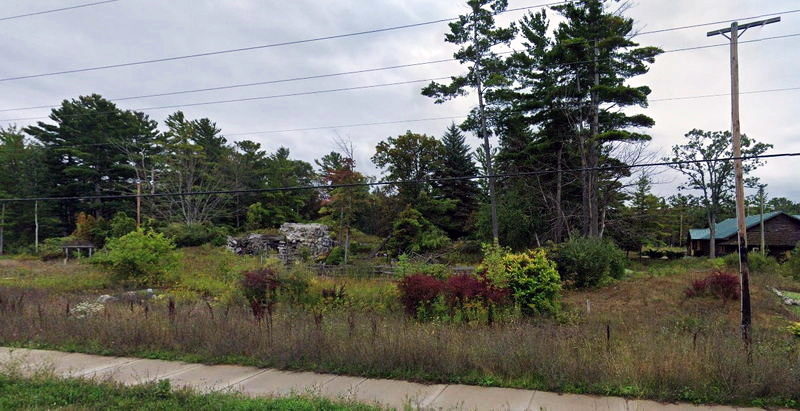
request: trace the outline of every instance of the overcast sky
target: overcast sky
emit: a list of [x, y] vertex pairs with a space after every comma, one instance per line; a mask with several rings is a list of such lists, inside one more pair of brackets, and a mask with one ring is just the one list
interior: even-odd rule
[[[296, 40], [448, 18], [465, 12], [463, 1], [403, 0], [272, 1], [256, 0], [123, 0], [102, 5], [0, 22], [0, 74], [2, 78]], [[442, 23], [390, 32], [138, 66], [4, 82], [0, 82], [0, 109], [57, 104], [63, 99], [94, 93], [113, 98], [340, 72], [451, 58], [454, 48], [442, 40], [448, 25]], [[462, 115], [476, 102], [474, 94], [439, 106], [420, 94], [421, 83], [352, 91], [184, 108], [190, 118], [209, 117], [233, 140], [250, 139], [261, 143], [268, 152], [285, 145], [296, 157], [310, 162], [335, 148], [336, 135], [353, 140], [359, 169], [372, 175], [379, 173], [369, 161], [377, 142], [408, 130], [440, 136], [450, 120], [274, 133], [256, 132]], [[119, 102], [121, 108], [133, 109], [426, 79], [452, 75], [463, 70], [455, 63], [442, 63], [363, 74]], [[661, 54], [648, 74], [634, 80], [634, 84], [648, 84], [653, 90], [652, 99], [729, 92], [728, 47]], [[798, 8], [799, 0], [639, 0], [628, 12], [642, 31], [773, 13]], [[761, 141], [775, 144], [774, 152], [800, 152], [799, 90], [741, 96], [742, 131]], [[730, 101], [728, 96], [704, 99], [656, 102], [642, 111], [656, 120], [651, 148], [662, 156], [691, 129], [722, 130], [730, 129]], [[800, 86], [800, 36], [740, 45], [741, 91]], [[787, 196], [800, 201], [797, 158], [774, 159], [757, 172], [772, 196]], [[722, 37], [707, 38], [705, 32], [722, 25], [639, 36], [639, 43], [670, 49], [723, 43]], [[0, 17], [91, 2], [87, 0], [0, 1]], [[800, 32], [800, 13], [782, 15], [783, 22], [746, 32], [742, 41]], [[662, 195], [673, 194], [681, 178], [667, 172], [655, 190]], [[49, 109], [0, 112], [0, 119], [47, 116]], [[175, 109], [145, 111], [159, 123]], [[511, 8], [537, 5], [542, 0], [510, 0]], [[521, 18], [524, 12], [509, 12], [498, 19], [504, 23]], [[478, 140], [471, 136], [468, 143], [477, 148]], [[34, 121], [14, 121], [21, 127]]]

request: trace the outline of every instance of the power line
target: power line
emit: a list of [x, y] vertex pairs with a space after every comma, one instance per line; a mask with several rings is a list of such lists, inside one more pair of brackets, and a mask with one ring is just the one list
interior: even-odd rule
[[[352, 123], [302, 128], [280, 129], [247, 132], [227, 133], [222, 134], [225, 136], [237, 136], [263, 134], [268, 134], [323, 130], [341, 128], [348, 128], [409, 123], [445, 120], [454, 120], [468, 117], [468, 113], [463, 115], [394, 120], [375, 122]], [[687, 100], [729, 96], [731, 93], [719, 93], [717, 94], [712, 94], [685, 96], [680, 96], [647, 100], [650, 102], [657, 102]], [[87, 143], [83, 144], [44, 146], [50, 149], [59, 149], [94, 146], [115, 146], [138, 147], [140, 146], [122, 143]], [[744, 95], [791, 91], [800, 90], [800, 87], [787, 87], [780, 88], [746, 91], [739, 93]], [[25, 149], [8, 148], [0, 146], [0, 152], [5, 151], [21, 151]]]
[[[263, 96], [241, 98], [179, 104], [138, 108], [132, 109], [132, 111], [146, 111], [177, 108], [181, 108], [199, 106], [263, 100], [280, 98], [332, 93], [337, 92], [359, 90], [418, 83], [448, 79], [450, 76], [406, 81], [399, 82], [383, 83], [369, 85], [330, 89], [315, 90], [304, 92], [291, 93]], [[2, 119], [0, 121], [12, 122], [13, 121], [22, 121], [46, 119], [50, 116], [38, 116], [33, 117]], [[59, 117], [65, 117], [84, 116], [89, 114], [81, 113], [74, 114], [66, 114]], [[106, 114], [113, 113], [116, 111], [107, 111], [103, 112], [94, 112], [90, 114]]]
[[648, 167], [680, 165], [685, 164], [709, 163], [738, 160], [755, 160], [785, 157], [800, 157], [800, 152], [796, 153], [782, 153], [753, 156], [732, 157], [696, 160], [690, 160], [659, 162], [628, 165], [590, 167], [581, 168], [556, 170], [551, 169], [526, 172], [485, 175], [456, 176], [452, 177], [411, 180], [402, 180], [326, 185], [293, 186], [253, 189], [225, 190], [167, 193], [129, 194], [122, 194], [91, 196], [39, 197], [0, 199], [0, 203], [11, 202], [52, 201], [60, 201], [124, 199], [170, 197], [180, 197], [204, 195], [226, 195], [309, 190], [327, 190], [341, 188], [370, 187], [388, 185], [420, 184], [438, 182], [457, 181], [496, 178], [503, 178], [522, 177], [556, 173], [560, 172], [565, 173], [585, 171], [604, 171]]
[[[698, 99], [716, 97], [721, 97], [730, 96], [730, 92], [726, 93], [711, 94], [690, 96], [674, 97], [655, 99], [649, 99], [648, 102], [674, 101], [679, 100]], [[784, 88], [780, 88], [760, 90], [748, 91], [738, 93], [740, 94], [758, 94], [775, 92], [779, 92], [800, 90], [800, 87], [786, 87]]]
[[[100, 70], [157, 63], [233, 53], [301, 44], [379, 33], [424, 26], [452, 21], [459, 17], [452, 17], [422, 22], [381, 28], [369, 30], [290, 41], [244, 47], [177, 56], [121, 63], [66, 70], [11, 77], [0, 78], [0, 82], [12, 81], [26, 79]], [[506, 12], [546, 7], [559, 4], [567, 3], [567, 1], [558, 1], [560, 2], [547, 3], [513, 9]]]
[[[385, 32], [418, 27], [447, 22], [458, 19], [458, 17], [453, 17], [428, 21], [362, 31], [283, 42], [214, 51], [177, 56], [97, 66], [51, 72], [0, 78], [0, 82], [52, 76], [133, 66], [218, 55], [301, 44]], [[720, 21], [710, 22], [641, 32], [636, 35], [651, 34], [705, 26], [720, 23]], [[540, 8], [569, 3], [571, 1], [560, 1], [504, 10], [504, 13]], [[798, 13], [800, 9], [774, 12], [768, 15]], [[723, 21], [730, 21], [748, 19], [767, 15], [761, 15]]]
[[110, 3], [115, 2], [120, 0], [107, 0], [90, 3], [88, 3], [71, 6], [41, 11], [28, 13], [17, 15], [4, 17], [0, 17], [0, 21], [4, 21], [21, 18], [39, 15], [47, 14], [75, 9], [88, 7]]
[[[122, 101], [147, 98], [186, 94], [210, 91], [215, 91], [264, 85], [333, 77], [411, 67], [456, 61], [456, 58], [428, 61], [372, 68], [342, 72], [321, 74], [255, 82], [244, 83], [222, 86], [193, 89], [133, 96], [113, 98], [108, 101]], [[727, 46], [727, 42], [718, 44], [698, 46], [662, 51], [666, 53], [679, 52]], [[0, 112], [21, 111], [39, 109], [51, 109], [60, 107], [55, 105], [34, 106], [0, 109]], [[768, 37], [740, 42], [740, 44], [751, 43], [769, 40], [781, 39], [800, 36], [800, 32], [786, 35]], [[546, 65], [550, 67], [567, 66], [581, 64], [595, 64], [594, 60], [579, 61]], [[16, 121], [35, 120], [47, 118], [45, 115], [40, 117], [34, 117], [7, 119], [1, 121]], [[496, 54], [511, 54], [515, 51], [507, 51]], [[602, 59], [599, 61], [606, 61], [611, 59]]]
[[[197, 106], [261, 100], [308, 95], [322, 94], [401, 85], [440, 80], [450, 77], [441, 77], [437, 78], [425, 79], [388, 83], [332, 89], [317, 90], [294, 93], [223, 100], [141, 108], [131, 109], [135, 111], [143, 111]], [[310, 131], [326, 129], [369, 126], [451, 119], [466, 118], [467, 114], [459, 116], [453, 116], [400, 120], [394, 120], [382, 122], [373, 122], [302, 128], [260, 131], [245, 133], [245, 132], [225, 134], [231, 136], [254, 134], [267, 134], [285, 132]], [[705, 98], [729, 96], [729, 93], [681, 96], [653, 99], [649, 99], [648, 102], [656, 102], [700, 99]], [[800, 90], [800, 86], [770, 89], [746, 91], [739, 94], [759, 94]], [[50, 116], [2, 119], [0, 121], [8, 122], [46, 119]], [[60, 117], [83, 116], [93, 114], [103, 114], [113, 113], [114, 111], [96, 112], [88, 114], [80, 113], [64, 115]]]
[[679, 30], [689, 29], [734, 22], [740, 20], [747, 20], [760, 18], [778, 15], [799, 13], [800, 9], [792, 9], [794, 10], [789, 10], [753, 16], [744, 17], [717, 21], [713, 22], [701, 23], [695, 24], [655, 30], [639, 32], [636, 36]]
[[[186, 94], [248, 87], [316, 79], [335, 77], [356, 74], [360, 74], [388, 70], [456, 61], [453, 57], [449, 59], [445, 59], [380, 67], [341, 72], [312, 75], [254, 82], [243, 83], [221, 86], [192, 89], [158, 93], [133, 96], [113, 98], [109, 98], [110, 101], [122, 101], [147, 98]], [[52, 105], [42, 105], [36, 106], [2, 109], [0, 111], [1, 112], [31, 110], [36, 109], [46, 109], [59, 107]]]

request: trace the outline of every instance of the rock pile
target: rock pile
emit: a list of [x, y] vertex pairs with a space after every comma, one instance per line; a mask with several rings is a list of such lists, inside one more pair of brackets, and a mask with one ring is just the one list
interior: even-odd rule
[[285, 241], [278, 249], [280, 258], [285, 261], [292, 261], [298, 257], [306, 255], [313, 258], [317, 258], [327, 256], [334, 246], [334, 242], [329, 233], [329, 229], [326, 225], [316, 224], [285, 223], [280, 227], [280, 231], [285, 237]]
[[227, 247], [233, 252], [240, 255], [263, 255], [272, 252], [276, 252], [279, 258], [286, 263], [305, 257], [316, 259], [326, 256], [334, 246], [334, 242], [330, 235], [328, 227], [321, 224], [284, 223], [280, 228], [281, 235], [251, 234], [241, 237], [228, 237]]

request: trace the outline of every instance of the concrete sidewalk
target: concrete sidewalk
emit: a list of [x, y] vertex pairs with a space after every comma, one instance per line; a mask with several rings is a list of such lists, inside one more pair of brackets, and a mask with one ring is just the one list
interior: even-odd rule
[[224, 391], [241, 393], [252, 396], [283, 396], [291, 394], [305, 394], [335, 399], [353, 400], [397, 409], [470, 410], [593, 410], [599, 411], [698, 410], [737, 410], [733, 407], [709, 406], [700, 407], [687, 404], [663, 404], [651, 401], [627, 400], [622, 398], [564, 394], [527, 390], [457, 385], [427, 385], [402, 381], [364, 378], [305, 372], [291, 372], [242, 366], [189, 364], [180, 362], [118, 357], [112, 357], [27, 349], [13, 349], [0, 347], [0, 365], [16, 366], [25, 375], [42, 370], [54, 372], [55, 376], [89, 378], [114, 381], [130, 385], [168, 378], [174, 387], [188, 387], [200, 392]]

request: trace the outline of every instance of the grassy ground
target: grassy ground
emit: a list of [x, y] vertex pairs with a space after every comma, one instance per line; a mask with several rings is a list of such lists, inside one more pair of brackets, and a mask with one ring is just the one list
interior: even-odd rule
[[255, 399], [233, 394], [196, 394], [189, 391], [171, 391], [168, 381], [131, 387], [108, 383], [98, 383], [81, 380], [63, 380], [51, 378], [38, 378], [26, 379], [0, 374], [0, 409], [58, 409], [103, 410], [279, 410], [375, 410], [379, 408], [353, 403], [341, 403], [322, 399], [299, 397], [268, 399]]
[[738, 334], [738, 303], [706, 298], [685, 298], [684, 291], [692, 282], [725, 265], [719, 260], [633, 260], [627, 278], [596, 289], [566, 291], [563, 298], [565, 311], [554, 318], [518, 319], [491, 326], [480, 324], [420, 323], [406, 318], [398, 304], [394, 283], [384, 280], [313, 278], [307, 292], [314, 296], [334, 286], [345, 286], [347, 302], [300, 307], [279, 303], [270, 321], [258, 323], [244, 306], [221, 297], [236, 284], [239, 271], [258, 264], [256, 260], [221, 254], [217, 249], [201, 248], [184, 251], [184, 265], [175, 290], [188, 294], [171, 314], [164, 298], [141, 305], [111, 304], [90, 319], [66, 315], [67, 309], [88, 298], [65, 291], [79, 289], [51, 278], [65, 277], [80, 283], [93, 276], [91, 267], [74, 265], [73, 273], [41, 262], [13, 262], [16, 266], [29, 266], [31, 271], [22, 284], [39, 284], [36, 290], [0, 287], [0, 344], [212, 363], [231, 363], [435, 382], [449, 382], [649, 398], [661, 400], [797, 407], [800, 401], [800, 341], [786, 333], [787, 322], [800, 320], [800, 313], [793, 312], [767, 289], [796, 290], [799, 284], [773, 273], [753, 274], [754, 345], [749, 360]]

